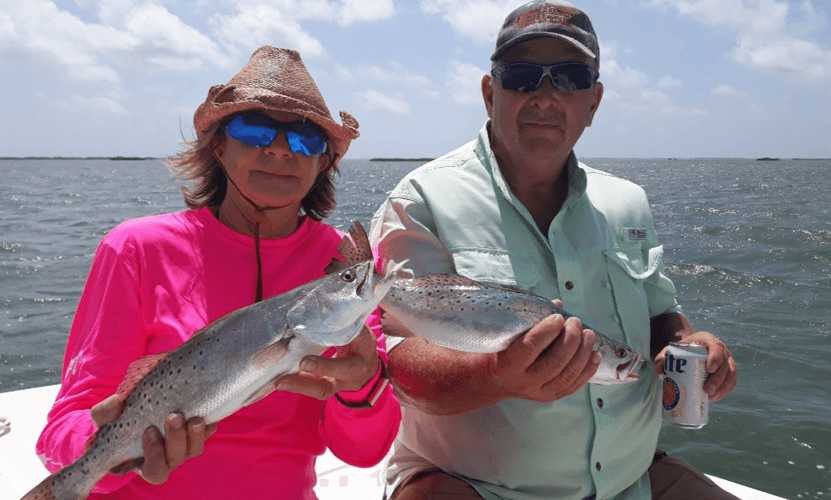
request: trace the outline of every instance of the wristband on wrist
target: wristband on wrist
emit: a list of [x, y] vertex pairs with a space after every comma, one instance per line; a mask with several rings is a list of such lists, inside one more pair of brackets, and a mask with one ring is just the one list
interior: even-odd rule
[[356, 402], [350, 402], [345, 400], [336, 392], [335, 396], [339, 403], [348, 408], [353, 409], [367, 409], [373, 407], [389, 383], [389, 378], [386, 365], [384, 364], [383, 360], [379, 359], [379, 365], [380, 375], [373, 385], [369, 393], [364, 400]]

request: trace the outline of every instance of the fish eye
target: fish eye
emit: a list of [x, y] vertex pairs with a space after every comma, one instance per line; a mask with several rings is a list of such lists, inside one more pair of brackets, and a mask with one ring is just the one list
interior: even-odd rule
[[346, 282], [352, 282], [357, 278], [356, 273], [353, 269], [349, 269], [344, 271], [341, 275], [341, 279]]
[[618, 358], [625, 358], [627, 355], [627, 350], [621, 347], [619, 349], [618, 347], [616, 354]]

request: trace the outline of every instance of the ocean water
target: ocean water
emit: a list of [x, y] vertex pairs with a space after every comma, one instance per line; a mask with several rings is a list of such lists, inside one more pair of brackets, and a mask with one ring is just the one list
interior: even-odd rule
[[[664, 425], [659, 446], [703, 471], [790, 499], [831, 499], [831, 229], [831, 160], [786, 160], [769, 162], [741, 159], [591, 159], [584, 162], [636, 182], [646, 188], [665, 251], [666, 271], [676, 284], [685, 312], [697, 329], [711, 331], [725, 340], [741, 367], [738, 387], [728, 398], [711, 406], [709, 424], [701, 430], [686, 430]], [[161, 160], [0, 160], [0, 392], [58, 383], [66, 339], [81, 290], [98, 242], [112, 227], [126, 219], [185, 209], [177, 184], [170, 179]], [[343, 161], [338, 193], [339, 209], [328, 222], [343, 230], [355, 219], [368, 225], [371, 215], [397, 181], [420, 162]]]

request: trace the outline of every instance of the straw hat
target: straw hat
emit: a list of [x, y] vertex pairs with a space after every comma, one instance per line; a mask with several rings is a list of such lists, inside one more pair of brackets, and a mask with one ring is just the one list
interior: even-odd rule
[[234, 113], [255, 109], [262, 109], [291, 112], [308, 118], [326, 131], [336, 162], [344, 156], [352, 140], [358, 137], [358, 122], [347, 112], [341, 110], [340, 115], [343, 125], [334, 121], [317, 86], [302, 61], [299, 53], [293, 50], [264, 46], [256, 50], [247, 64], [225, 85], [216, 85], [211, 88], [205, 101], [197, 109], [194, 116], [194, 125], [199, 137], [203, 136], [213, 124]]

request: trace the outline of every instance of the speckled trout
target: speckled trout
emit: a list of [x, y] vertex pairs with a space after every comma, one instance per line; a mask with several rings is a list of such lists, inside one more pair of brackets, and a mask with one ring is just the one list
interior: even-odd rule
[[[385, 334], [402, 337], [420, 337], [440, 346], [464, 352], [489, 353], [502, 351], [515, 339], [549, 315], [560, 314], [566, 319], [573, 316], [546, 298], [518, 288], [489, 286], [460, 275], [430, 274], [416, 278], [397, 278], [389, 291], [380, 303], [384, 313], [382, 324]], [[589, 326], [583, 326], [595, 332], [594, 349], [602, 354], [602, 361], [590, 383], [605, 385], [620, 384], [636, 381], [647, 364], [635, 350]], [[349, 230], [355, 246], [365, 248], [355, 256], [341, 252], [348, 264], [370, 251], [368, 239], [361, 225], [357, 223]]]
[[117, 420], [99, 429], [88, 451], [74, 462], [50, 476], [24, 496], [22, 500], [77, 500], [86, 498], [96, 483], [109, 472], [124, 473], [143, 464], [141, 441], [144, 430], [154, 425], [164, 433], [164, 419], [172, 412], [182, 412], [187, 419], [201, 415], [209, 424], [227, 417], [240, 408], [258, 401], [273, 390], [275, 379], [299, 371], [299, 362], [305, 355], [318, 355], [331, 346], [346, 345], [358, 336], [368, 316], [377, 306], [394, 281], [378, 277], [371, 260], [364, 260], [283, 294], [233, 312], [206, 326], [180, 347], [160, 359], [127, 395], [122, 413]]

